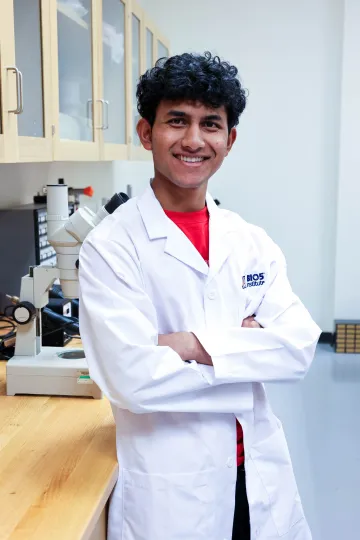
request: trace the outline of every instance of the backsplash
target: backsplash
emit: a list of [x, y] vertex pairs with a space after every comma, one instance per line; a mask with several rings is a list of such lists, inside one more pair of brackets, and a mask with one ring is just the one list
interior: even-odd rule
[[132, 185], [133, 195], [137, 195], [147, 183], [152, 174], [153, 168], [151, 162], [117, 162], [80, 162], [33, 163], [13, 164], [0, 164], [0, 209], [16, 205], [31, 203], [34, 195], [45, 185], [50, 182], [55, 182], [62, 177], [68, 185], [74, 187], [84, 187], [91, 185], [94, 190], [94, 198], [83, 197], [81, 203], [86, 205], [95, 210], [101, 203], [102, 199], [111, 197], [115, 191], [125, 191], [128, 184]]

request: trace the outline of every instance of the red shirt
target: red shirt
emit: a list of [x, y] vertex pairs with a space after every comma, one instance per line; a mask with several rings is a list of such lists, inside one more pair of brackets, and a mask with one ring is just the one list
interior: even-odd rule
[[[177, 212], [165, 210], [165, 214], [177, 225], [188, 238], [196, 248], [207, 263], [209, 265], [209, 213], [207, 207], [199, 211], [191, 212]], [[242, 465], [244, 461], [243, 430], [239, 422], [236, 422], [237, 438], [237, 466]]]

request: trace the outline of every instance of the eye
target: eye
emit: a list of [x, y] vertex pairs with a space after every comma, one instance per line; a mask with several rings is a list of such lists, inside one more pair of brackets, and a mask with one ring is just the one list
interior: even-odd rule
[[212, 121], [205, 121], [203, 124], [205, 128], [213, 131], [219, 129], [221, 129], [221, 126], [218, 124]]
[[186, 122], [185, 121], [183, 118], [172, 118], [174, 119], [170, 119], [168, 123], [171, 125], [177, 126], [181, 126], [185, 125]]

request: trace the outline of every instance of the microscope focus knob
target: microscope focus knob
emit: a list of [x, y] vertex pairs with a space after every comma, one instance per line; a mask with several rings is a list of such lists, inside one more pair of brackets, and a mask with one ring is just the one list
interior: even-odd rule
[[20, 325], [24, 325], [29, 323], [35, 318], [36, 314], [36, 309], [32, 303], [27, 301], [23, 301], [18, 303], [15, 307], [13, 311], [12, 316], [16, 323]]

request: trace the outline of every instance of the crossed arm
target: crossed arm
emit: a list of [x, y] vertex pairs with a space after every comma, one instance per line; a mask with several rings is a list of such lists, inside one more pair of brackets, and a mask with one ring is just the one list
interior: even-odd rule
[[[190, 332], [177, 332], [175, 333], [159, 335], [158, 342], [158, 346], [167, 346], [174, 350], [179, 355], [183, 361], [195, 360], [199, 364], [211, 366], [213, 365], [211, 357], [204, 348], [196, 336]], [[253, 315], [244, 319], [242, 326], [244, 328], [261, 328], [260, 324], [255, 319]]]
[[80, 255], [80, 312], [81, 332], [91, 377], [100, 387], [115, 406], [137, 413], [160, 412], [203, 412], [229, 413], [253, 409], [252, 383], [260, 382], [301, 379], [311, 364], [320, 330], [293, 292], [287, 280], [285, 263], [280, 253], [271, 269], [268, 286], [260, 305], [249, 305], [248, 313], [256, 313], [256, 322], [251, 318], [241, 326], [193, 329], [191, 333], [183, 332], [158, 336], [156, 309], [144, 288], [136, 255], [129, 249], [119, 248], [114, 241], [105, 239], [93, 244], [89, 238], [83, 245]]

